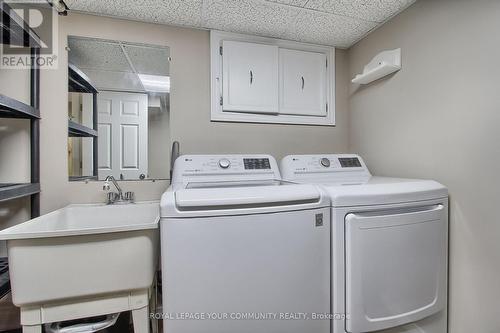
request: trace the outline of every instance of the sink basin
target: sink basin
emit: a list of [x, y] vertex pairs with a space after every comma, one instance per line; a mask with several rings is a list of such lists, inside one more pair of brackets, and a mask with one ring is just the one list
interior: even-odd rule
[[115, 206], [111, 205], [71, 205], [66, 207], [7, 229], [0, 231], [0, 240], [7, 240], [13, 304], [21, 307], [83, 297], [92, 297], [125, 291], [147, 289], [152, 285], [158, 257], [158, 238], [159, 204], [155, 203], [141, 203]]

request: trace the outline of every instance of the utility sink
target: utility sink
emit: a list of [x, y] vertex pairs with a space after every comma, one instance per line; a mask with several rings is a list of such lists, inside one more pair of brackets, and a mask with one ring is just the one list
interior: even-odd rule
[[92, 298], [119, 292], [149, 289], [153, 282], [158, 256], [158, 238], [159, 206], [157, 202], [120, 205], [71, 205], [7, 229], [0, 231], [0, 240], [6, 240], [7, 244], [13, 303], [20, 307], [43, 304], [61, 300], [69, 300], [77, 298]]

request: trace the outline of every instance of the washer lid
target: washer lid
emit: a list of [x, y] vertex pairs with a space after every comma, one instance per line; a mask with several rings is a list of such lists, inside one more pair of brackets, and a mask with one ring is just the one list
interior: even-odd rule
[[325, 188], [331, 199], [333, 207], [357, 206], [376, 205], [391, 204], [429, 200], [448, 197], [448, 189], [441, 184], [432, 180], [408, 179], [381, 177], [372, 177], [365, 182], [359, 183], [352, 182], [334, 183], [323, 182], [319, 184]]
[[311, 185], [289, 185], [287, 186], [269, 186], [247, 187], [215, 188], [204, 188], [182, 189], [175, 192], [175, 199], [176, 207], [180, 210], [205, 209], [226, 209], [246, 207], [276, 206], [317, 202], [320, 200], [320, 194], [317, 188]]
[[161, 217], [195, 217], [229, 215], [241, 215], [259, 213], [268, 213], [329, 207], [330, 203], [327, 195], [320, 187], [310, 184], [295, 184], [290, 183], [278, 186], [274, 185], [255, 186], [190, 188], [182, 187], [172, 187], [163, 194], [161, 201]]

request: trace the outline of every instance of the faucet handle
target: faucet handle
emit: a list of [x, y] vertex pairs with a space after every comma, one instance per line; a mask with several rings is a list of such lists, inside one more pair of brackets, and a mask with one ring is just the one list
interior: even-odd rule
[[125, 193], [125, 200], [132, 202], [134, 202], [135, 198], [134, 192], [129, 191]]
[[117, 193], [113, 192], [109, 192], [108, 194], [107, 192], [107, 198], [108, 204], [112, 204], [117, 200], [119, 199], [119, 195]]
[[107, 180], [104, 182], [103, 189], [105, 191], [109, 191], [110, 189], [110, 185], [108, 181]]

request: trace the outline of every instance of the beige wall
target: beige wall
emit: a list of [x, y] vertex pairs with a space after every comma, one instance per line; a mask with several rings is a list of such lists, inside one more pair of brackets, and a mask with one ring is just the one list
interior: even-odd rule
[[365, 63], [381, 50], [401, 47], [403, 69], [391, 77], [361, 88], [350, 85], [350, 150], [361, 154], [375, 174], [411, 177], [433, 178], [448, 186], [450, 191], [450, 333], [500, 333], [500, 219], [494, 207], [498, 206], [500, 195], [500, 132], [498, 128], [500, 121], [500, 33], [500, 1], [440, 0], [420, 0], [407, 10], [368, 36], [349, 51], [351, 77], [360, 72]]
[[[346, 86], [342, 85], [337, 88], [337, 127], [295, 126], [260, 124], [244, 124], [214, 123], [210, 122], [209, 56], [209, 31], [171, 27], [71, 13], [68, 17], [61, 17], [59, 27], [59, 70], [44, 70], [41, 75], [41, 177], [42, 183], [41, 208], [44, 213], [74, 202], [92, 202], [105, 200], [100, 183], [68, 183], [67, 178], [66, 142], [67, 130], [67, 53], [64, 49], [68, 35], [72, 35], [129, 41], [169, 46], [171, 51], [171, 79], [172, 85], [170, 105], [171, 109], [171, 139], [180, 141], [182, 153], [270, 153], [279, 158], [290, 153], [347, 151], [347, 93]], [[155, 182], [124, 182], [124, 190], [134, 190], [139, 200], [157, 199], [168, 185], [164, 180]], [[345, 82], [348, 74], [345, 51], [337, 51], [337, 75], [339, 82]], [[168, 148], [170, 143], [164, 143]]]

